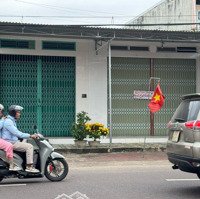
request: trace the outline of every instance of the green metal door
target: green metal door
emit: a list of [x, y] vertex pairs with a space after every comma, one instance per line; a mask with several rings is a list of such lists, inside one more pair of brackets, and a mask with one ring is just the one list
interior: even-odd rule
[[75, 58], [69, 57], [42, 57], [42, 111], [43, 115], [42, 126], [43, 131], [49, 136], [71, 136], [71, 126], [75, 119]]
[[69, 136], [71, 129], [71, 124], [74, 120], [75, 114], [75, 58], [67, 57], [40, 57], [34, 56], [12, 55], [0, 55], [0, 90], [1, 88], [0, 97], [0, 103], [4, 104], [6, 108], [12, 104], [18, 104], [24, 107], [24, 111], [19, 123], [20, 128], [24, 131], [29, 132], [33, 132], [32, 126], [36, 124], [41, 132], [48, 136], [52, 137], [52, 136], [56, 137]]
[[148, 133], [150, 128], [149, 121], [149, 112], [147, 108], [147, 100], [142, 100], [134, 99], [134, 90], [140, 90], [147, 91], [149, 87], [148, 88], [149, 74], [149, 59], [124, 58], [112, 58], [112, 116], [113, 132], [113, 136], [123, 136], [127, 137], [134, 136], [144, 135]]
[[0, 55], [0, 90], [1, 88], [0, 95], [0, 102], [5, 106], [6, 110], [9, 106], [13, 104], [17, 104], [23, 106], [24, 108], [19, 124], [20, 128], [27, 132], [33, 132], [33, 125], [36, 124], [36, 104], [37, 82], [37, 58], [33, 56], [9, 55]]
[[150, 135], [150, 113], [148, 107], [149, 100], [135, 99], [133, 96], [134, 90], [147, 91], [149, 90], [150, 69], [154, 71], [154, 77], [162, 78], [160, 83], [162, 91], [166, 98], [165, 103], [162, 109], [154, 114], [154, 136], [166, 136], [166, 126], [175, 110], [180, 102], [180, 97], [185, 94], [196, 92], [196, 65], [195, 60], [167, 59], [157, 59], [153, 60], [153, 64], [150, 63], [150, 59], [128, 58], [112, 58], [112, 114], [113, 136], [131, 137], [132, 136], [146, 136]]
[[155, 129], [154, 134], [157, 135], [167, 135], [166, 126], [166, 125], [170, 120], [175, 110], [179, 104], [181, 100], [181, 96], [187, 94], [196, 92], [196, 62], [195, 60], [173, 59], [155, 59], [154, 64], [154, 68], [155, 76], [161, 78], [161, 83], [160, 81], [161, 88], [165, 97], [165, 103], [162, 109], [158, 112], [154, 114], [155, 119], [154, 120], [155, 124], [154, 127]]

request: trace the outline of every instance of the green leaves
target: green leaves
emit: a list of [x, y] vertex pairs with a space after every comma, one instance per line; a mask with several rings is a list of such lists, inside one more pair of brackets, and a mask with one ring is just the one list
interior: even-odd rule
[[91, 120], [89, 116], [88, 116], [86, 112], [82, 111], [82, 112], [77, 113], [77, 122], [72, 125], [72, 136], [77, 140], [84, 140], [86, 138], [87, 134], [87, 132], [85, 128], [85, 124], [89, 121]]

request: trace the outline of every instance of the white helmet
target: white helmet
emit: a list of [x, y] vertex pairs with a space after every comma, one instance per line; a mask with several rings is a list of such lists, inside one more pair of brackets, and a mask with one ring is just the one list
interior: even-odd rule
[[16, 115], [17, 110], [18, 111], [22, 111], [23, 109], [24, 108], [18, 105], [11, 105], [8, 110], [9, 111], [9, 115], [13, 116], [14, 118]]
[[4, 109], [4, 107], [1, 103], [0, 105], [0, 111], [3, 111]]
[[9, 107], [9, 111], [15, 110], [16, 111], [22, 111], [23, 109], [24, 108], [18, 105], [12, 105]]

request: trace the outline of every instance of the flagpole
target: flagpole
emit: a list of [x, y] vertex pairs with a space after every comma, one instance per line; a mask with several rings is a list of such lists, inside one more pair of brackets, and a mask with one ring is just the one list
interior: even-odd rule
[[[150, 76], [149, 89], [151, 92], [154, 88], [154, 60], [152, 57], [150, 60]], [[153, 136], [154, 134], [154, 112], [153, 114], [150, 110], [150, 136]]]
[[[154, 136], [154, 112], [153, 114], [150, 110], [150, 136]], [[154, 89], [154, 80], [158, 80], [158, 83], [160, 83], [160, 78], [154, 77], [150, 77], [149, 82], [149, 91], [153, 91]], [[153, 70], [151, 66], [151, 72], [152, 75], [153, 71], [152, 70]], [[152, 65], [153, 60], [152, 59], [151, 65], [152, 67], [153, 63]]]
[[[154, 134], [154, 112], [153, 114], [150, 110], [150, 136], [153, 136]], [[150, 91], [153, 91], [154, 83], [155, 82], [151, 83], [150, 81]]]

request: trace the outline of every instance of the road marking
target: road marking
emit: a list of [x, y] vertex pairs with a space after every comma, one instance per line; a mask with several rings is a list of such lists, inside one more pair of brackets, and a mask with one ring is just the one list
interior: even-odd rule
[[0, 185], [0, 187], [6, 187], [19, 186], [26, 186], [26, 184], [3, 184], [5, 185]]
[[193, 179], [167, 179], [165, 180], [169, 182], [174, 181], [199, 181], [200, 179], [195, 179], [197, 178]]

